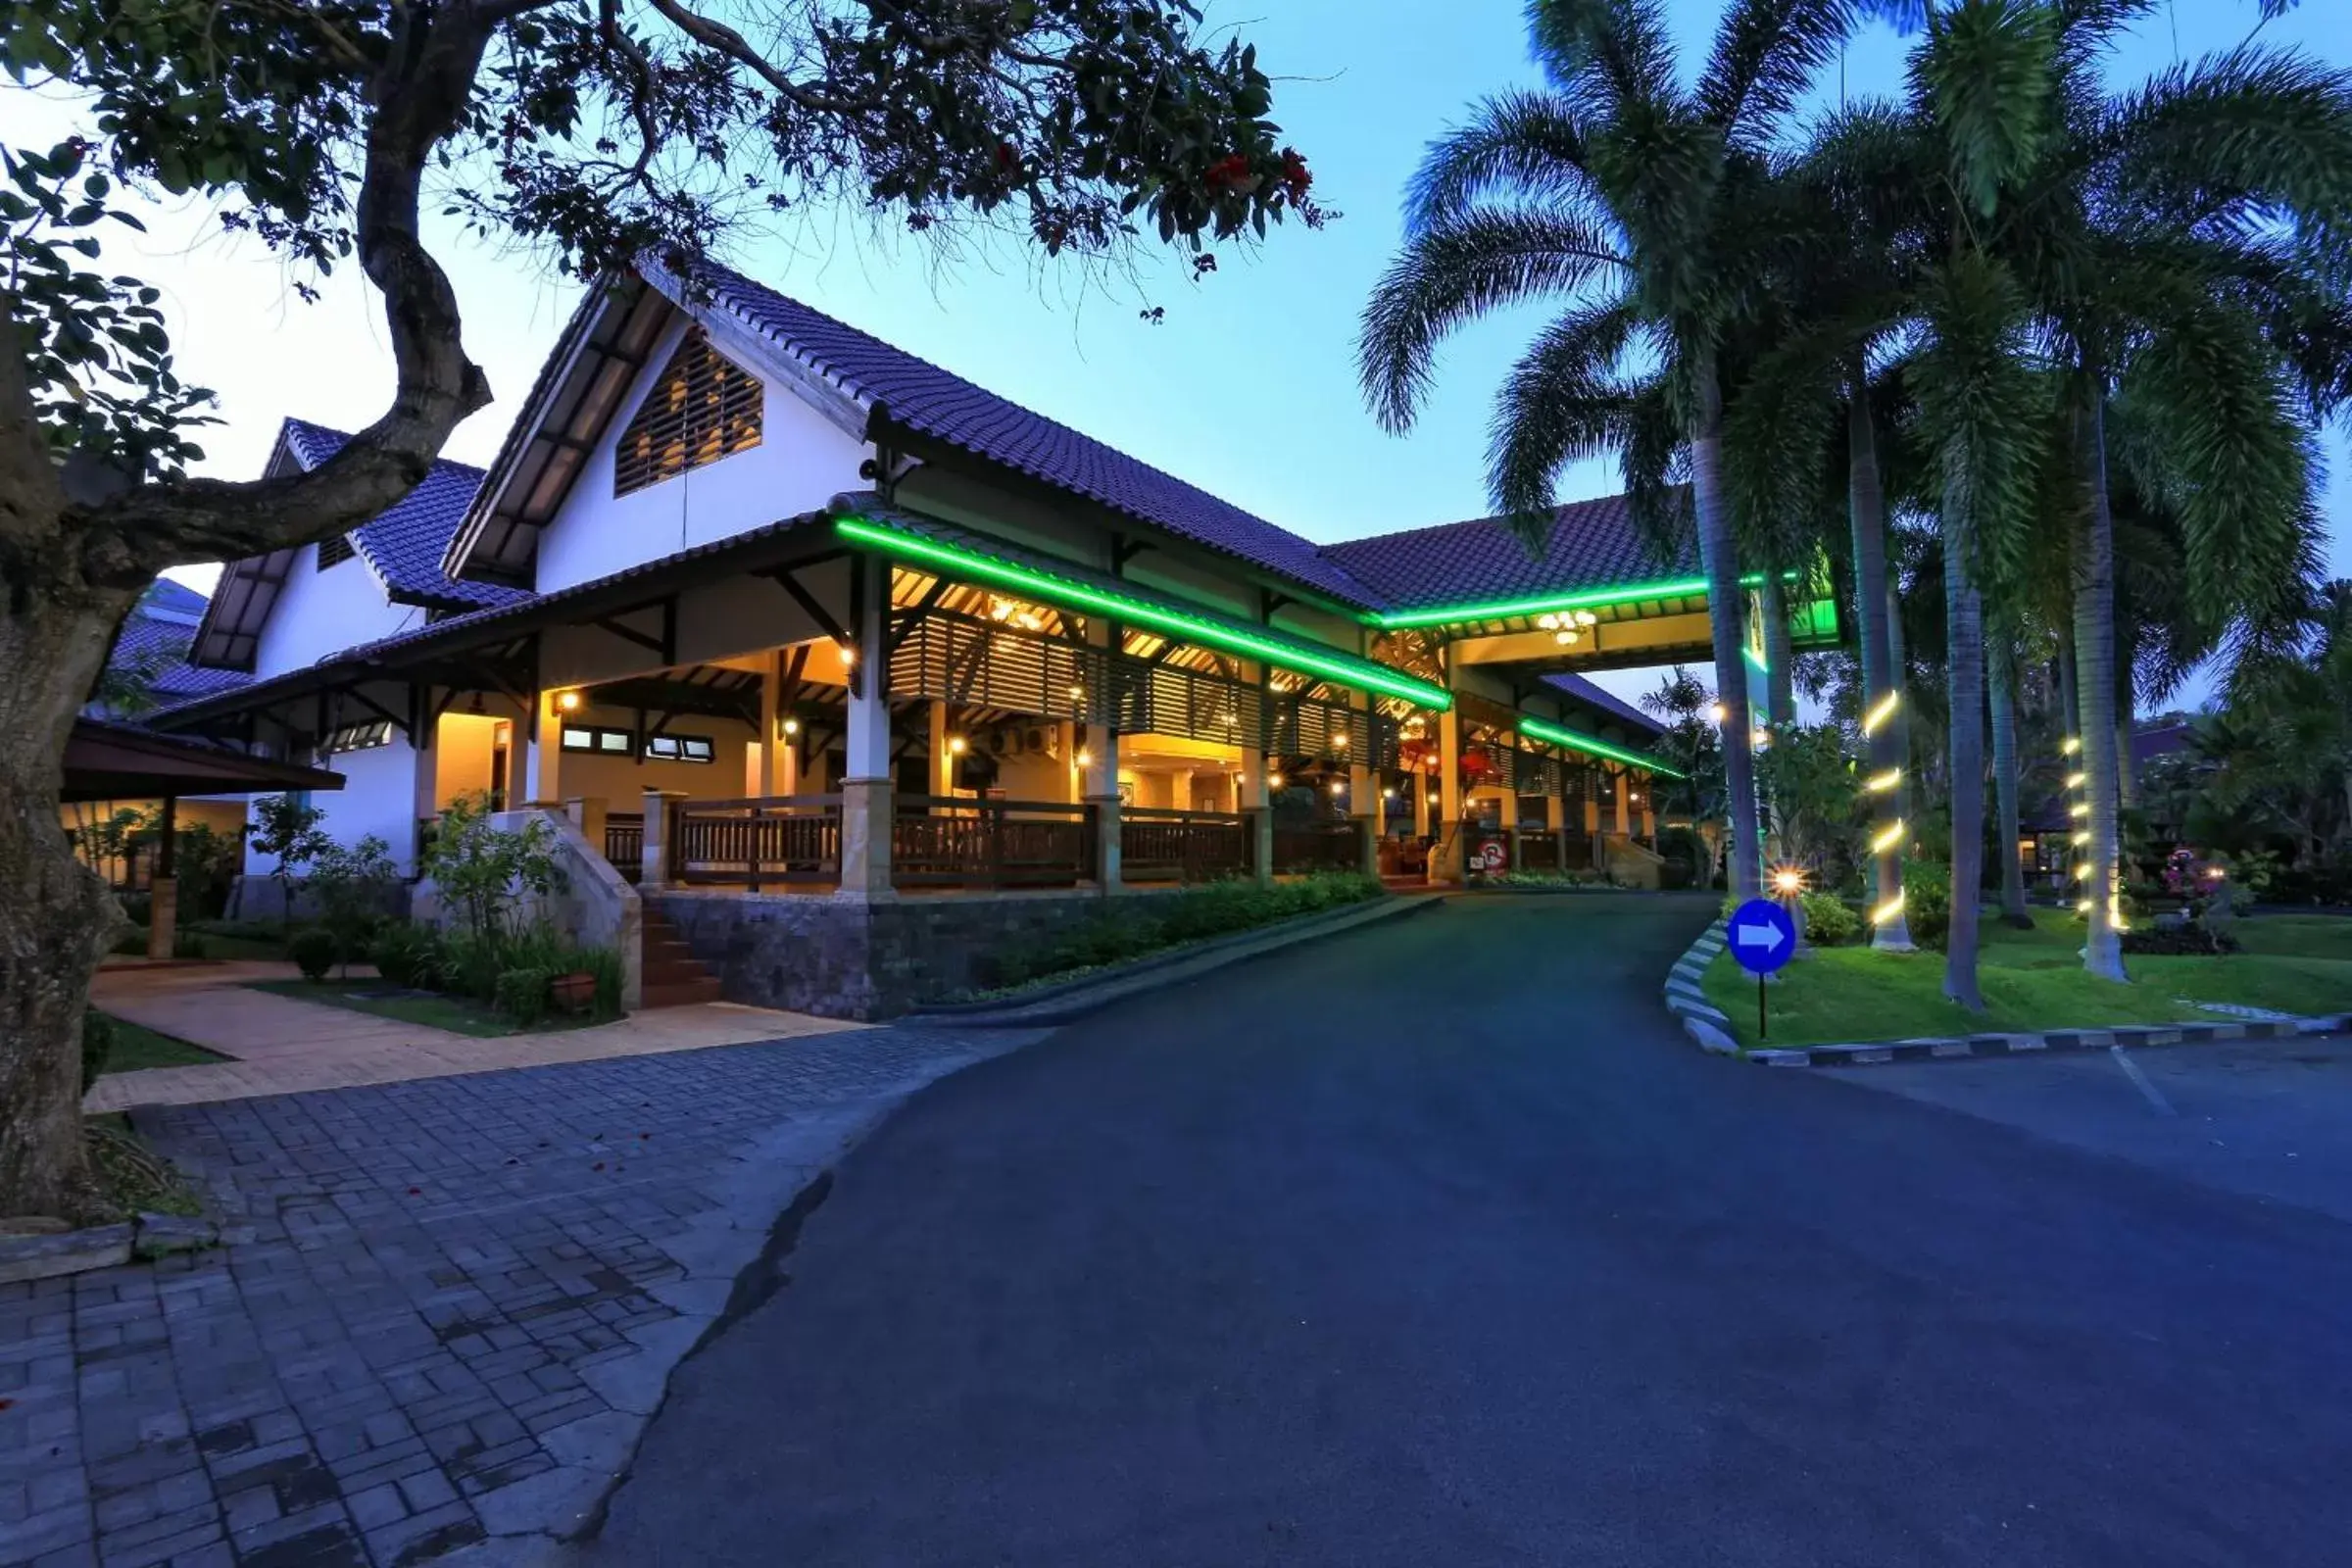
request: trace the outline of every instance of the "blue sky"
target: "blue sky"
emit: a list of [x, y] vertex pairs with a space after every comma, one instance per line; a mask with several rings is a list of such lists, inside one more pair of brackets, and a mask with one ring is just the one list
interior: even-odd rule
[[[1293, 228], [1196, 284], [1179, 264], [1147, 256], [1136, 283], [1106, 284], [1010, 248], [952, 261], [909, 239], [877, 239], [854, 218], [747, 241], [730, 258], [767, 282], [1315, 539], [1328, 540], [1483, 514], [1486, 417], [1503, 370], [1544, 318], [1539, 309], [1497, 317], [1457, 337], [1443, 360], [1440, 389], [1410, 438], [1386, 436], [1364, 413], [1352, 372], [1356, 313], [1398, 239], [1397, 195], [1426, 143], [1480, 94], [1534, 79], [1517, 4], [1465, 0], [1442, 8], [1396, 0], [1277, 0], [1261, 8], [1212, 5], [1210, 24], [1238, 22], [1278, 76], [1277, 117], [1315, 170], [1317, 196], [1346, 216], [1318, 234]], [[221, 235], [206, 208], [187, 203], [151, 214], [151, 235], [118, 259], [164, 286], [185, 376], [220, 391], [223, 427], [206, 433], [207, 470], [231, 478], [256, 475], [283, 415], [355, 427], [379, 414], [392, 380], [372, 299], [353, 270], [329, 278], [320, 304], [299, 302], [279, 266], [257, 248]], [[461, 292], [470, 351], [489, 372], [498, 401], [459, 431], [449, 455], [485, 463], [573, 302], [572, 291], [529, 256], [466, 241], [446, 230], [433, 238]], [[2135, 80], [2177, 59], [2189, 59], [2242, 39], [2257, 16], [2254, 0], [2181, 0], [2147, 19], [2114, 63], [2118, 80]], [[2328, 0], [2314, 0], [2262, 33], [2342, 63], [2352, 60], [2352, 33]], [[1899, 83], [1901, 44], [1877, 27], [1852, 45], [1843, 69], [1847, 91], [1890, 90]], [[0, 90], [0, 134], [15, 142], [66, 127], [59, 106]], [[1721, 9], [1716, 0], [1677, 0], [1670, 12], [1687, 59], [1703, 49]], [[1614, 491], [1610, 467], [1594, 464], [1564, 476], [1562, 500]], [[2336, 574], [2352, 575], [2352, 528], [2339, 528], [2329, 555]], [[2343, 431], [2327, 439], [2330, 467], [2346, 468]], [[2343, 519], [2350, 488], [2332, 483], [2328, 514]], [[1138, 320], [1145, 302], [1166, 307], [1164, 325]]]

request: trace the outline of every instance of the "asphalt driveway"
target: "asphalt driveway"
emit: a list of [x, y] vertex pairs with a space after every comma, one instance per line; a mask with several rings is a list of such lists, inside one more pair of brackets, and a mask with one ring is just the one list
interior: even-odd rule
[[933, 1086], [849, 1157], [778, 1259], [774, 1293], [687, 1361], [586, 1559], [597, 1565], [1154, 1564], [2319, 1564], [2344, 1561], [2352, 1450], [2352, 1259], [2343, 1223], [1822, 1073], [1779, 1072], [1701, 1056], [1668, 1027], [1657, 977], [1710, 914], [1710, 900], [1485, 899], [1194, 981]]

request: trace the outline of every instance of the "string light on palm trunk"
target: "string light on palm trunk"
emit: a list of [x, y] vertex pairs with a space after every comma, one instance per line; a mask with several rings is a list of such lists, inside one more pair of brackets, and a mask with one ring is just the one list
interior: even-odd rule
[[[1862, 715], [1861, 730], [1866, 739], [1872, 738], [1890, 721], [1901, 706], [1901, 692], [1890, 690], [1881, 695]], [[1905, 824], [1899, 815], [1875, 833], [1869, 842], [1872, 855], [1883, 856], [1898, 851], [1905, 836]], [[1874, 926], [1884, 925], [1899, 917], [1905, 905], [1901, 888], [1870, 909], [1869, 919]], [[1882, 797], [1901, 786], [1903, 771], [1897, 766], [1882, 770], [1863, 782], [1864, 792]]]

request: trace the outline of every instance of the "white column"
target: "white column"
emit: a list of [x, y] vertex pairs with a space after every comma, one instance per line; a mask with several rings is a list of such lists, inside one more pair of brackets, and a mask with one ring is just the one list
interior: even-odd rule
[[1070, 720], [1060, 720], [1055, 723], [1055, 755], [1062, 760], [1065, 783], [1062, 799], [1069, 804], [1080, 804], [1083, 799], [1082, 783], [1076, 761], [1076, 724]]
[[891, 890], [891, 843], [894, 812], [886, 644], [889, 605], [890, 564], [877, 554], [857, 557], [851, 569], [858, 575], [856, 645], [850, 671], [844, 775], [839, 785], [842, 798], [842, 892], [872, 896]]
[[779, 790], [778, 753], [782, 748], [779, 710], [781, 685], [778, 663], [781, 654], [772, 651], [764, 661], [761, 675], [759, 738], [752, 750], [747, 770], [750, 795], [756, 798], [767, 798], [787, 791]]
[[1261, 666], [1245, 664], [1239, 679], [1257, 683], [1259, 691], [1259, 732], [1245, 734], [1241, 748], [1242, 770], [1237, 781], [1237, 809], [1244, 817], [1252, 878], [1262, 883], [1271, 882], [1273, 843], [1269, 775], [1262, 729], [1268, 710]]
[[952, 747], [950, 704], [935, 700], [929, 706], [929, 753], [931, 793], [937, 797], [949, 797], [955, 793], [955, 758]]
[[529, 748], [529, 761], [523, 797], [509, 803], [511, 808], [526, 805], [560, 806], [562, 802], [562, 727], [564, 715], [558, 706], [559, 692], [541, 691], [535, 698], [536, 736]]

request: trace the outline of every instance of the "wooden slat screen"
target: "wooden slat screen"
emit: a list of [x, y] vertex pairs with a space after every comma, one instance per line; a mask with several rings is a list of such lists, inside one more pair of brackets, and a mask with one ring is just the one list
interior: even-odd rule
[[1152, 733], [1233, 745], [1258, 744], [1263, 731], [1259, 688], [1202, 671], [1123, 656], [1113, 667], [1117, 728], [1128, 733]]
[[[1298, 696], [1279, 696], [1271, 699], [1270, 731], [1266, 750], [1271, 755], [1314, 758], [1338, 761], [1373, 755], [1370, 714], [1352, 706]], [[1380, 765], [1377, 757], [1364, 765]]]
[[890, 685], [893, 694], [1003, 710], [1009, 712], [1092, 723], [1105, 722], [1111, 706], [1101, 674], [1108, 658], [1103, 650], [932, 611], [911, 621], [900, 616], [898, 630], [905, 632], [891, 657]]
[[762, 383], [716, 352], [698, 327], [679, 344], [653, 389], [622, 433], [615, 451], [614, 495], [622, 496], [761, 444]]

